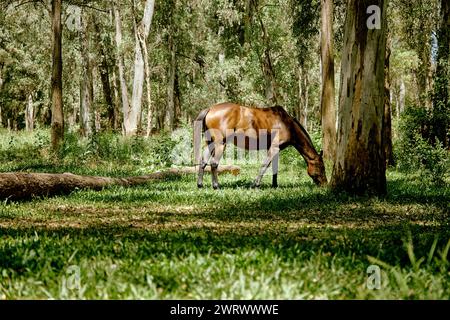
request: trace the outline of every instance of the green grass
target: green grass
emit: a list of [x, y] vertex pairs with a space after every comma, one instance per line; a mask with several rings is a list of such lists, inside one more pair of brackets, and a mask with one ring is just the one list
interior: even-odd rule
[[[28, 298], [139, 299], [356, 299], [450, 299], [450, 264], [448, 258], [450, 244], [449, 185], [437, 186], [423, 183], [418, 175], [401, 173], [393, 170], [388, 172], [388, 196], [383, 198], [351, 197], [345, 194], [337, 195], [313, 185], [299, 156], [289, 151], [283, 155], [278, 190], [270, 189], [270, 177], [266, 176], [260, 191], [248, 188], [258, 171], [256, 166], [244, 166], [240, 176], [220, 175], [221, 190], [215, 191], [210, 188], [210, 176], [205, 174], [206, 188], [197, 190], [194, 175], [132, 188], [113, 187], [99, 192], [78, 191], [66, 196], [18, 203], [4, 202], [0, 205], [0, 298], [9, 299]], [[0, 170], [63, 172], [116, 176], [139, 174], [156, 169], [140, 158], [137, 150], [126, 151], [131, 160], [89, 156], [82, 157], [75, 152], [85, 152], [86, 148], [69, 152], [63, 157], [52, 157], [46, 148], [46, 141], [38, 148], [36, 138], [17, 136], [11, 145], [3, 143], [10, 138], [0, 139], [1, 156]], [[367, 269], [372, 263], [381, 267], [381, 290], [367, 289]], [[20, 154], [36, 152], [35, 157]]]

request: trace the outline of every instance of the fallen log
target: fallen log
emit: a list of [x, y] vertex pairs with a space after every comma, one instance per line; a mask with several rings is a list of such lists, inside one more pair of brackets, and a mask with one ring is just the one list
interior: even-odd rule
[[[197, 173], [196, 167], [184, 167], [182, 168], [173, 168], [163, 171], [155, 172], [147, 175], [141, 176], [121, 178], [116, 178], [96, 176], [83, 176], [70, 173], [55, 174], [45, 173], [0, 173], [0, 199], [5, 200], [24, 200], [36, 197], [47, 197], [57, 195], [67, 194], [75, 190], [84, 189], [100, 190], [106, 187], [117, 185], [122, 186], [134, 186], [142, 184], [155, 180], [160, 180], [183, 175]], [[229, 165], [227, 166], [219, 166], [218, 170], [218, 174], [229, 173], [236, 175], [240, 173], [240, 167]], [[211, 171], [208, 166], [205, 171]]]

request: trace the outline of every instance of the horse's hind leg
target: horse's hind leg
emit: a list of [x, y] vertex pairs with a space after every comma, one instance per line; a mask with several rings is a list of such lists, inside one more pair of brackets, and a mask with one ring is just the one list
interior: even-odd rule
[[207, 165], [209, 159], [213, 153], [214, 151], [214, 142], [213, 144], [212, 142], [208, 144], [203, 153], [199, 167], [199, 170], [197, 184], [198, 188], [202, 188], [203, 186], [203, 181], [204, 171]]
[[218, 173], [217, 171], [220, 160], [223, 154], [225, 148], [225, 144], [223, 143], [219, 143], [215, 145], [214, 154], [211, 161], [212, 182], [212, 185], [214, 189], [218, 189], [219, 188], [218, 177]]

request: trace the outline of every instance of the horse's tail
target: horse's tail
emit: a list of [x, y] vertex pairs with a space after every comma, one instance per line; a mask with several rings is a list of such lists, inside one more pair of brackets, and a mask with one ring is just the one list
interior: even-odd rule
[[206, 129], [207, 131], [205, 118], [209, 111], [209, 108], [208, 108], [201, 111], [194, 122], [194, 133], [193, 131], [194, 137], [194, 164], [196, 165], [200, 165], [201, 161], [202, 153], [201, 155], [202, 137], [202, 133], [206, 131]]

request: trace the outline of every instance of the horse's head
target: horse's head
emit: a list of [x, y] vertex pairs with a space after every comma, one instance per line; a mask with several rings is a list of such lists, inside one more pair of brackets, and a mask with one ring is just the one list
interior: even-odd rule
[[324, 162], [323, 159], [323, 151], [321, 151], [317, 158], [313, 160], [308, 161], [308, 166], [307, 170], [308, 174], [313, 180], [316, 185], [321, 186], [325, 186], [327, 185], [327, 181]]

